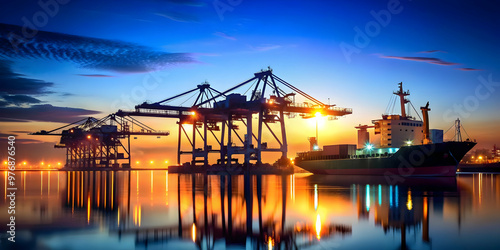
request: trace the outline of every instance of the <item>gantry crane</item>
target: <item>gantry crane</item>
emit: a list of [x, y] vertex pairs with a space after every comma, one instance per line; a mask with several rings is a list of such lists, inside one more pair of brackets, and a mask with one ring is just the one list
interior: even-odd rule
[[[130, 144], [130, 136], [139, 135], [169, 136], [169, 132], [157, 131], [129, 116], [118, 114], [111, 114], [101, 119], [97, 119], [92, 117], [85, 118], [80, 120], [49, 131], [43, 130], [30, 134], [33, 135], [44, 135], [61, 136], [60, 142], [53, 147], [58, 148], [66, 148], [66, 168], [73, 168], [80, 167], [84, 168], [95, 167], [111, 167], [116, 168], [120, 166], [120, 162], [122, 162], [122, 167], [129, 168], [131, 163]], [[127, 140], [126, 144], [122, 144], [122, 140]]]
[[[134, 111], [118, 111], [118, 114], [133, 116], [146, 116], [172, 118], [178, 119], [178, 142], [177, 163], [180, 164], [180, 158], [182, 154], [192, 154], [191, 165], [202, 163], [208, 166], [208, 153], [219, 153], [218, 164], [222, 165], [237, 162], [233, 155], [244, 155], [244, 163], [261, 163], [261, 152], [280, 152], [283, 159], [287, 157], [287, 140], [285, 128], [285, 116], [293, 117], [297, 114], [304, 118], [320, 113], [325, 116], [336, 117], [351, 114], [353, 109], [347, 108], [340, 108], [334, 105], [328, 105], [321, 102], [275, 75], [270, 68], [256, 73], [253, 77], [224, 91], [217, 91], [205, 82], [196, 88], [155, 103], [144, 103], [136, 106]], [[167, 104], [173, 100], [195, 93], [197, 97], [192, 106], [177, 106]], [[262, 135], [264, 128], [269, 131], [279, 147], [270, 147], [263, 139]], [[239, 88], [250, 85], [252, 90], [249, 97], [235, 92]], [[190, 150], [181, 150], [183, 134], [191, 145]], [[217, 149], [207, 144], [209, 133], [214, 137], [218, 145]], [[243, 137], [237, 132], [241, 124], [247, 129]], [[306, 102], [302, 103], [296, 103], [295, 98], [297, 94], [303, 97]], [[280, 131], [276, 132], [268, 124], [279, 123]], [[254, 115], [258, 119], [256, 135], [253, 130], [254, 124], [253, 119]], [[189, 134], [185, 128], [186, 124], [192, 125], [192, 130]], [[196, 147], [200, 137], [203, 147]], [[233, 133], [237, 139], [233, 140]]]

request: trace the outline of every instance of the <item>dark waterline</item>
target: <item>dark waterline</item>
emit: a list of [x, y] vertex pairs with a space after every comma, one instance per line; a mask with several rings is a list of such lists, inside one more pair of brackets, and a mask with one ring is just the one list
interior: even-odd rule
[[[20, 249], [205, 249], [333, 249], [494, 249], [500, 246], [497, 228], [500, 223], [500, 174], [461, 174], [454, 178], [430, 178], [408, 179], [397, 185], [388, 185], [384, 177], [328, 176], [316, 176], [308, 174], [256, 176], [210, 176], [199, 174], [169, 174], [166, 170], [108, 172], [84, 171], [63, 172], [55, 171], [16, 171], [16, 245], [7, 241], [4, 232], [0, 242], [1, 249], [15, 248]], [[8, 224], [8, 200], [6, 186], [7, 173], [3, 171], [0, 180], [3, 196], [0, 201], [0, 220]]]

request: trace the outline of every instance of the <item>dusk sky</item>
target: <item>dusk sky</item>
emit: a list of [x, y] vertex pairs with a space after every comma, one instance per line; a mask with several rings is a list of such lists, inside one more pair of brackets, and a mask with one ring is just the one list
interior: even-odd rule
[[[53, 148], [59, 137], [28, 136], [27, 132], [52, 129], [88, 116], [100, 118], [121, 109], [131, 110], [137, 104], [147, 101], [156, 102], [186, 91], [205, 81], [218, 90], [224, 90], [252, 77], [254, 73], [270, 66], [275, 74], [319, 100], [353, 109], [353, 114], [334, 121], [321, 121], [319, 136], [320, 144], [356, 143], [356, 126], [381, 117], [399, 81], [411, 92], [410, 99], [417, 110], [429, 100], [431, 128], [448, 129], [456, 118], [460, 118], [468, 134], [479, 142], [477, 148], [492, 148], [493, 144], [500, 145], [500, 68], [498, 64], [500, 37], [500, 3], [493, 1], [346, 1], [168, 0], [112, 1], [48, 0], [34, 1], [2, 1], [0, 12], [0, 137], [4, 146], [8, 135], [17, 135], [19, 155], [31, 162], [64, 160], [64, 150]], [[156, 129], [170, 130], [173, 134], [166, 138], [140, 138], [133, 143], [133, 152], [138, 159], [174, 160], [177, 134], [174, 119], [139, 118]], [[294, 118], [287, 121], [290, 157], [309, 148], [307, 138], [315, 135], [315, 126], [310, 121]], [[7, 154], [5, 148], [0, 154], [3, 160]], [[393, 113], [400, 113], [398, 106]]]

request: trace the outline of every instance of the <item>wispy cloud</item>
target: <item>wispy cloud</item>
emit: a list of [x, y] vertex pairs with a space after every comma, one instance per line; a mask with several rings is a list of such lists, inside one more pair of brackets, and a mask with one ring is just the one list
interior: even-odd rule
[[43, 105], [34, 105], [28, 108], [16, 107], [6, 107], [0, 108], [0, 121], [10, 121], [21, 122], [30, 121], [53, 122], [69, 123], [81, 119], [82, 116], [87, 116], [101, 113], [93, 110], [82, 109], [78, 108], [62, 107], [53, 106], [49, 104], [45, 104]]
[[112, 75], [96, 74], [77, 74], [78, 76], [91, 77], [105, 77], [103, 78], [110, 77], [116, 77]]
[[36, 95], [53, 93], [54, 92], [47, 90], [54, 85], [52, 82], [46, 82], [41, 80], [28, 78], [21, 74], [15, 73], [12, 70], [12, 66], [13, 62], [5, 60], [0, 60], [0, 93], [15, 94], [21, 94]]
[[200, 7], [205, 5], [205, 2], [204, 2], [200, 0], [164, 0], [165, 2], [170, 3], [181, 5], [197, 7]]
[[[24, 139], [16, 138], [16, 143], [24, 144], [31, 143], [44, 143], [44, 142], [39, 140], [33, 139]], [[17, 134], [10, 134], [0, 133], [0, 140], [6, 140], [9, 136], [13, 136], [12, 135], [17, 137], [19, 135]], [[12, 131], [10, 132], [19, 133], [30, 133], [27, 131]]]
[[18, 106], [36, 104], [40, 103], [42, 102], [38, 99], [27, 95], [11, 95], [5, 94], [0, 96], [0, 97], [4, 100], [2, 101], [4, 105], [0, 104], [0, 106], [4, 106], [13, 105]]
[[281, 48], [281, 45], [277, 45], [267, 44], [266, 45], [258, 46], [251, 46], [252, 49], [258, 51], [267, 51]]
[[235, 41], [238, 39], [234, 38], [236, 37], [230, 36], [222, 32], [215, 32], [214, 35], [227, 39]]
[[163, 69], [172, 65], [196, 62], [189, 53], [169, 53], [156, 50], [152, 48], [128, 42], [95, 38], [51, 32], [39, 31], [35, 37], [29, 40], [16, 41], [18, 46], [13, 46], [9, 40], [13, 39], [12, 33], [16, 34], [21, 37], [23, 27], [5, 24], [0, 24], [0, 58], [13, 58], [43, 59], [72, 62], [81, 67], [119, 72], [128, 72], [132, 73], [145, 72]]
[[173, 21], [182, 22], [197, 22], [199, 21], [197, 17], [184, 13], [172, 11], [167, 11], [169, 12], [154, 13], [155, 15], [163, 17], [169, 19]]
[[466, 71], [482, 71], [482, 69], [470, 68], [456, 68], [457, 70]]
[[26, 134], [31, 133], [31, 131], [19, 130], [21, 131], [9, 131], [12, 133], [19, 133]]
[[40, 104], [43, 102], [33, 96], [36, 96], [49, 94], [72, 95], [68, 93], [55, 93], [47, 89], [53, 86], [53, 83], [43, 81], [35, 79], [27, 78], [20, 74], [14, 73], [11, 68], [12, 61], [0, 61], [0, 122], [24, 122], [33, 121], [56, 122], [72, 122], [78, 119], [82, 116], [86, 116], [101, 113], [97, 111], [77, 108], [51, 106], [50, 104]]
[[438, 58], [428, 57], [412, 57], [392, 56], [388, 56], [382, 55], [379, 57], [384, 58], [394, 59], [403, 60], [414, 61], [440, 65], [448, 66], [455, 65], [459, 65], [459, 63], [450, 62], [444, 61]]
[[430, 50], [426, 51], [421, 51], [417, 53], [438, 53], [436, 52], [448, 53], [446, 51], [440, 50]]

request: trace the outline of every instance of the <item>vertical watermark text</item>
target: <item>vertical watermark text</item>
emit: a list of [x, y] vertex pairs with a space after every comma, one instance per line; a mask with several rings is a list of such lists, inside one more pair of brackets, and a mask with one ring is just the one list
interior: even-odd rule
[[15, 243], [15, 230], [16, 230], [15, 226], [16, 198], [16, 190], [17, 192], [15, 177], [15, 166], [16, 162], [15, 157], [16, 152], [15, 141], [15, 136], [8, 136], [8, 145], [7, 149], [8, 159], [8, 168], [7, 189], [8, 193], [7, 197], [9, 201], [8, 205], [9, 222], [7, 225], [8, 231], [7, 229], [8, 236], [9, 234], [8, 240]]

